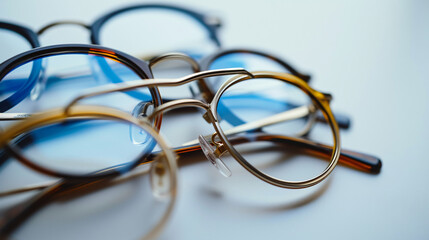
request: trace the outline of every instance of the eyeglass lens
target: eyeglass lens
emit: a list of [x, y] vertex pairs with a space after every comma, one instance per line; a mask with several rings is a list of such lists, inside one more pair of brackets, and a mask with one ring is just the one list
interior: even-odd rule
[[[230, 142], [234, 142], [234, 139], [240, 138], [247, 139], [242, 143], [233, 146], [242, 157], [259, 170], [273, 177], [287, 181], [302, 181], [313, 178], [321, 174], [328, 165], [332, 151], [326, 156], [319, 156], [307, 148], [293, 142], [286, 139], [301, 139], [306, 134], [311, 123], [311, 116], [317, 109], [309, 95], [295, 85], [275, 79], [260, 78], [246, 80], [233, 85], [222, 94], [217, 105], [217, 114], [221, 120], [220, 125]], [[333, 137], [329, 127], [325, 127], [323, 134], [311, 134], [310, 140], [319, 140], [328, 145], [333, 146]], [[246, 124], [264, 123], [268, 125], [256, 128], [249, 128], [245, 131], [237, 134], [231, 134], [234, 128], [242, 127]], [[227, 152], [223, 158], [227, 165], [231, 156]]]

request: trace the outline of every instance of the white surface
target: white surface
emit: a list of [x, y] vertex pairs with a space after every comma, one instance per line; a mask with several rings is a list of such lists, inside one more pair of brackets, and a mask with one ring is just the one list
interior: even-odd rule
[[[172, 218], [161, 239], [280, 239], [425, 239], [429, 237], [429, 191], [427, 186], [429, 182], [427, 149], [429, 132], [428, 122], [429, 112], [429, 48], [428, 42], [429, 2], [425, 1], [261, 1], [192, 1], [173, 2], [214, 13], [223, 19], [224, 26], [221, 32], [221, 39], [225, 47], [250, 47], [269, 51], [283, 57], [303, 71], [311, 73], [313, 77], [312, 85], [317, 89], [330, 92], [334, 95], [333, 109], [346, 113], [353, 119], [351, 130], [341, 132], [343, 147], [377, 155], [384, 161], [381, 175], [373, 176], [342, 167], [336, 168], [330, 181], [315, 189], [302, 191], [284, 190], [291, 198], [283, 205], [274, 208], [252, 204], [243, 204], [243, 198], [237, 201], [227, 195], [212, 195], [206, 188], [211, 185], [218, 186], [223, 179], [209, 164], [204, 163], [180, 169], [179, 202]], [[2, 19], [18, 22], [36, 29], [54, 20], [75, 19], [90, 22], [102, 13], [122, 5], [124, 1], [36, 1], [4, 0], [0, 3], [0, 15]], [[202, 126], [194, 127], [193, 131], [206, 128], [202, 121], [196, 121]], [[243, 186], [249, 195], [253, 191], [252, 186]]]

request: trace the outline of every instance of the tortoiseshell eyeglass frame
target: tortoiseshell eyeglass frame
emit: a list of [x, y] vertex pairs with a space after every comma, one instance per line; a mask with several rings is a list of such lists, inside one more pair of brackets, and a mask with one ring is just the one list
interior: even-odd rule
[[[339, 160], [344, 163], [366, 172], [377, 171], [381, 166], [381, 161], [371, 156], [354, 152], [350, 152], [340, 155], [338, 129], [329, 107], [330, 96], [311, 89], [304, 81], [290, 74], [267, 72], [250, 73], [242, 69], [217, 70], [200, 72], [180, 79], [158, 80], [152, 80], [146, 79], [151, 77], [150, 68], [147, 63], [115, 50], [91, 45], [60, 45], [41, 48], [16, 56], [0, 66], [0, 76], [4, 76], [7, 72], [24, 63], [40, 57], [72, 53], [88, 53], [113, 59], [127, 66], [139, 75], [143, 80], [137, 80], [132, 82], [107, 85], [100, 90], [78, 97], [64, 109], [56, 110], [61, 116], [70, 117], [76, 111], [80, 109], [86, 109], [88, 115], [97, 114], [97, 107], [75, 105], [78, 101], [84, 98], [111, 92], [124, 91], [141, 87], [148, 87], [151, 91], [155, 111], [147, 118], [147, 122], [152, 122], [155, 131], [159, 131], [163, 112], [171, 109], [189, 106], [203, 108], [207, 112], [205, 119], [213, 124], [217, 135], [224, 145], [244, 167], [257, 177], [269, 183], [280, 187], [291, 188], [297, 188], [308, 187], [318, 183], [328, 176]], [[252, 78], [266, 78], [266, 77], [288, 82], [297, 86], [311, 95], [314, 102], [328, 118], [336, 140], [334, 146], [328, 146], [302, 139], [259, 133], [248, 137], [254, 140], [271, 141], [305, 148], [330, 158], [331, 160], [328, 166], [322, 174], [316, 178], [301, 182], [288, 182], [280, 181], [262, 173], [246, 162], [234, 149], [234, 145], [249, 141], [246, 137], [227, 138], [220, 127], [215, 114], [216, 110], [216, 103], [224, 90], [237, 83]], [[188, 99], [174, 100], [162, 105], [161, 97], [157, 88], [159, 86], [175, 86], [213, 76], [227, 75], [240, 74], [225, 83], [215, 95], [211, 104], [194, 99]], [[119, 175], [113, 171], [109, 175], [87, 176], [71, 176], [56, 172], [43, 170], [37, 167], [29, 161], [22, 161], [20, 153], [6, 147], [0, 154], [0, 160], [6, 160], [12, 155], [29, 167], [46, 174], [65, 178], [68, 183], [73, 182], [92, 181], [103, 178]], [[182, 156], [201, 149], [199, 145], [190, 145], [174, 149], [176, 153]], [[0, 194], [1, 196], [38, 189], [52, 189], [44, 184], [36, 188], [32, 187]], [[14, 126], [23, 126], [33, 119], [48, 117], [48, 113], [32, 116]], [[9, 136], [11, 132], [23, 129], [12, 127], [16, 130], [6, 130], [9, 134], [2, 135], [2, 144], [6, 143], [18, 133]], [[29, 141], [15, 142], [23, 148]], [[145, 161], [138, 164], [146, 164], [152, 160], [149, 156]], [[110, 109], [105, 109], [104, 115], [112, 114]]]

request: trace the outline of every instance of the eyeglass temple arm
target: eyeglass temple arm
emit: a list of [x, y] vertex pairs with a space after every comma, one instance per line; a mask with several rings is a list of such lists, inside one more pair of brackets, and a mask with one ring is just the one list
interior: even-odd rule
[[[311, 105], [307, 106], [303, 106], [299, 107], [265, 118], [240, 125], [224, 131], [224, 135], [230, 136], [239, 133], [247, 132], [245, 134], [251, 134], [251, 131], [257, 130], [263, 127], [290, 120], [301, 118], [309, 115], [315, 111], [314, 106]], [[382, 164], [380, 159], [370, 155], [348, 150], [341, 150], [341, 154], [338, 162], [351, 166], [361, 171], [372, 173], [376, 174], [380, 172]], [[279, 139], [288, 139], [293, 142], [300, 143], [295, 145], [308, 147], [308, 149], [325, 156], [328, 154], [332, 153], [332, 147], [311, 141], [298, 138], [284, 136]], [[195, 145], [199, 142], [195, 139], [194, 141], [188, 142], [184, 144], [185, 146], [190, 145]], [[273, 136], [279, 136], [277, 135], [270, 135]], [[267, 136], [270, 136], [268, 133]]]
[[[324, 157], [328, 160], [331, 156], [332, 150], [332, 146], [330, 146], [312, 141], [288, 136], [276, 135], [260, 132], [248, 133], [243, 136], [230, 137], [228, 139], [232, 145], [236, 145], [256, 141], [266, 141], [284, 144], [292, 145], [295, 147], [299, 147], [312, 154]], [[342, 149], [339, 158], [339, 163], [355, 169], [361, 171], [373, 174], [377, 174], [381, 172], [382, 163], [380, 159], [372, 155], [349, 150]], [[186, 155], [200, 150], [202, 148], [197, 144], [184, 146], [174, 149], [177, 154], [181, 157], [185, 157]]]
[[[334, 113], [333, 114], [335, 119], [339, 127], [343, 129], [349, 129], [351, 125], [351, 121], [349, 117], [347, 115], [336, 112]], [[326, 119], [321, 112], [318, 112], [316, 118], [316, 119], [318, 122], [327, 123]]]
[[159, 79], [137, 80], [114, 84], [110, 84], [94, 88], [87, 90], [87, 93], [81, 95], [77, 97], [68, 104], [65, 108], [65, 113], [67, 113], [73, 105], [80, 101], [80, 100], [96, 96], [117, 92], [122, 92], [136, 89], [144, 87], [152, 87], [175, 86], [179, 86], [199, 79], [208, 77], [228, 75], [241, 74], [252, 76], [254, 76], [244, 69], [240, 68], [231, 68], [229, 69], [225, 69], [209, 70], [196, 73], [188, 75], [188, 76], [176, 79]]
[[33, 115], [34, 114], [26, 113], [0, 113], [0, 121], [18, 120], [22, 120], [27, 118]]

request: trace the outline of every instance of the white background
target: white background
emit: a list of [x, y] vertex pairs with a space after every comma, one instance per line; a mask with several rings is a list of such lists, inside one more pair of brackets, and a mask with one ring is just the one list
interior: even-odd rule
[[[329, 181], [322, 187], [316, 188], [309, 198], [306, 192], [301, 202], [286, 203], [281, 207], [270, 210], [246, 207], [228, 198], [210, 195], [202, 189], [214, 179], [223, 178], [206, 163], [180, 169], [179, 201], [169, 225], [163, 232], [162, 239], [275, 239], [423, 239], [429, 238], [429, 174], [429, 163], [427, 155], [429, 129], [428, 125], [429, 109], [429, 27], [429, 1], [398, 1], [228, 1], [224, 0], [208, 1], [186, 0], [172, 2], [217, 15], [223, 19], [224, 25], [220, 34], [224, 47], [249, 47], [268, 51], [284, 58], [313, 76], [312, 87], [332, 93], [334, 97], [333, 108], [352, 117], [352, 129], [341, 132], [343, 147], [377, 155], [383, 160], [383, 169], [379, 175], [370, 175], [342, 167], [337, 167]], [[118, 1], [39, 1], [1, 0], [0, 5], [0, 18], [23, 24], [36, 30], [53, 20], [74, 19], [89, 23], [103, 13], [132, 2]], [[292, 196], [298, 195], [292, 190], [286, 190]], [[252, 191], [252, 187], [248, 185], [246, 191]]]

